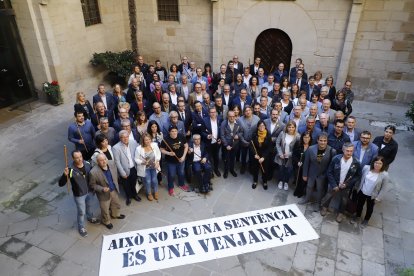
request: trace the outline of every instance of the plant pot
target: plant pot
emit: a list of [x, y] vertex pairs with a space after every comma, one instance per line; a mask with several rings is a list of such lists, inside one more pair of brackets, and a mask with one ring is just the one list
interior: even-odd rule
[[60, 104], [59, 97], [60, 99], [59, 94], [47, 94], [47, 97], [48, 101], [51, 105], [58, 106]]

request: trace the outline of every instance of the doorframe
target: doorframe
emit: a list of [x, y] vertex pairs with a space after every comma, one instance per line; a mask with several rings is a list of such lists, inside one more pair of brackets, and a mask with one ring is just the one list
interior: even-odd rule
[[6, 0], [6, 2], [10, 8], [0, 9], [0, 16], [11, 16], [12, 20], [11, 24], [14, 32], [16, 33], [16, 37], [15, 44], [17, 52], [21, 62], [21, 66], [23, 70], [23, 73], [26, 78], [28, 87], [30, 94], [27, 99], [19, 101], [8, 106], [10, 111], [16, 109], [25, 104], [27, 104], [37, 100], [38, 98], [38, 94], [36, 89], [34, 83], [29, 64], [28, 62], [23, 44], [17, 24], [14, 11], [9, 2]]

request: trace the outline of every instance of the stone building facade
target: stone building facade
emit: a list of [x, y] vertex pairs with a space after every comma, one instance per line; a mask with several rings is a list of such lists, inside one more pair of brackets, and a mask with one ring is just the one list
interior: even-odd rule
[[[259, 35], [267, 30], [276, 30], [286, 35], [291, 43], [289, 55], [291, 67], [297, 57], [303, 58], [306, 71], [311, 74], [320, 69], [324, 76], [333, 75], [340, 89], [347, 78], [351, 78], [357, 98], [372, 101], [387, 101], [406, 103], [414, 99], [414, 0], [220, 0], [178, 0], [179, 21], [158, 21], [157, 0], [135, 0], [136, 7], [138, 51], [144, 56], [147, 63], [153, 64], [156, 59], [161, 59], [164, 65], [180, 62], [180, 57], [185, 55], [202, 67], [205, 62], [210, 62], [216, 72], [221, 63], [225, 63], [236, 54], [245, 65], [253, 62]], [[88, 64], [93, 52], [119, 51], [131, 48], [127, 0], [98, 0], [102, 23], [85, 27], [80, 0], [57, 1], [47, 0], [14, 0], [12, 4], [23, 45], [35, 86], [38, 89], [45, 80], [59, 79], [65, 90], [65, 97], [72, 97], [78, 88], [91, 89], [102, 79], [102, 72], [98, 73]], [[270, 52], [279, 50], [278, 46], [268, 45]]]

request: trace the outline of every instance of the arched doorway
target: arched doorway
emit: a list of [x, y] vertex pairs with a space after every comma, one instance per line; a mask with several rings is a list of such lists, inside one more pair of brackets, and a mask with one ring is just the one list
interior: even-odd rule
[[260, 33], [256, 40], [255, 44], [255, 48], [254, 57], [260, 57], [266, 73], [273, 72], [277, 70], [279, 63], [283, 62], [285, 66], [285, 70], [289, 72], [290, 64], [292, 53], [292, 43], [290, 37], [283, 31], [279, 29], [271, 28], [273, 29], [268, 29]]

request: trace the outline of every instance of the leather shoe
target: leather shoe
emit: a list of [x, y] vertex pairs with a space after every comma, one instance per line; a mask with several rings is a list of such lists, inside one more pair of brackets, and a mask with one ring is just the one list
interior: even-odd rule
[[111, 223], [107, 224], [104, 224], [107, 229], [112, 229], [113, 228], [113, 224]]
[[131, 203], [131, 199], [127, 198], [126, 200], [126, 204], [128, 207]]
[[141, 198], [137, 195], [133, 198], [137, 201], [140, 202], [141, 200]]
[[221, 174], [219, 170], [215, 170], [214, 172], [219, 178], [221, 175]]
[[228, 173], [226, 172], [224, 172], [223, 177], [224, 178], [226, 179], [228, 177]]
[[265, 191], [266, 189], [267, 191], [268, 187], [267, 183], [263, 183], [263, 187]]
[[233, 177], [237, 177], [237, 173], [234, 171], [230, 171], [230, 173], [231, 173]]
[[257, 183], [255, 181], [252, 185], [252, 189], [255, 189], [257, 187]]
[[210, 182], [209, 187], [209, 191], [213, 191], [213, 186]]
[[124, 219], [125, 217], [125, 215], [124, 214], [120, 214], [119, 216], [113, 218], [118, 219]]

